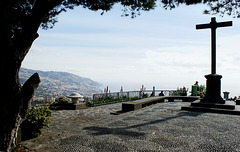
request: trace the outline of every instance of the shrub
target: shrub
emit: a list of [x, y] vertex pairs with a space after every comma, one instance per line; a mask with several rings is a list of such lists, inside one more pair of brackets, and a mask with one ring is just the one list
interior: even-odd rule
[[149, 95], [146, 93], [142, 93], [142, 98], [148, 98]]
[[181, 93], [180, 88], [177, 88], [177, 90], [172, 92], [172, 96], [181, 96]]
[[205, 85], [200, 85], [199, 87], [199, 91], [205, 93], [206, 92], [206, 88]]
[[138, 100], [140, 98], [137, 96], [133, 96], [135, 97], [131, 97], [129, 98], [130, 102], [132, 100]]
[[93, 102], [88, 100], [87, 102], [86, 100], [86, 104], [89, 108], [90, 107], [94, 106]]
[[200, 98], [204, 98], [205, 97], [205, 93], [203, 92], [199, 92], [198, 91], [197, 96], [200, 96]]
[[98, 105], [106, 103], [106, 101], [102, 100], [95, 100], [93, 103], [93, 105]]
[[200, 85], [199, 88], [198, 94], [196, 94], [202, 98], [204, 98], [206, 93], [206, 89], [205, 85]]
[[175, 91], [173, 91], [172, 95], [175, 96], [187, 96], [188, 88], [187, 90], [184, 86], [183, 88], [177, 88], [177, 90]]
[[44, 126], [49, 127], [50, 127], [50, 116], [52, 115], [52, 111], [47, 107], [43, 107], [39, 108], [32, 108], [26, 116], [20, 127], [21, 127], [22, 137], [23, 142], [25, 140], [31, 139], [37, 137], [42, 134], [42, 130], [41, 130]]
[[62, 105], [70, 102], [63, 97], [60, 97], [56, 99], [55, 100], [52, 104], [51, 102], [51, 106]]
[[128, 100], [128, 99], [127, 95], [122, 95], [119, 99], [119, 101], [124, 101]]

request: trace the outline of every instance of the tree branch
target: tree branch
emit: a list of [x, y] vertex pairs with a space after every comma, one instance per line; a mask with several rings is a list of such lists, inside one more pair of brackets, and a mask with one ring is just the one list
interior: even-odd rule
[[18, 47], [20, 61], [21, 59], [22, 61], [27, 54], [31, 46], [34, 41], [38, 36], [38, 34], [37, 32], [40, 26], [45, 15], [55, 7], [60, 4], [64, 0], [56, 0], [52, 1], [46, 0], [37, 0], [34, 6], [30, 15], [25, 18], [22, 25], [22, 31], [20, 35], [16, 36], [15, 41]]
[[24, 84], [22, 88], [21, 93], [23, 104], [21, 105], [23, 105], [22, 109], [20, 113], [20, 114], [23, 118], [26, 114], [28, 109], [29, 109], [28, 107], [30, 106], [31, 102], [31, 100], [34, 95], [35, 90], [37, 89], [41, 81], [40, 82], [40, 78], [38, 74], [39, 73], [36, 73], [32, 75]]
[[49, 4], [48, 5], [48, 9], [49, 11], [53, 9], [55, 7], [61, 4], [64, 0], [50, 0]]

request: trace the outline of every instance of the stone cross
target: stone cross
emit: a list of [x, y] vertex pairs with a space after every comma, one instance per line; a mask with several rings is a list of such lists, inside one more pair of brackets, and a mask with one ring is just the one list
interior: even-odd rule
[[202, 29], [211, 28], [211, 74], [216, 74], [216, 30], [219, 26], [220, 27], [232, 26], [232, 21], [224, 22], [218, 22], [217, 24], [215, 17], [213, 17], [212, 19], [211, 17], [211, 22], [208, 24], [204, 24], [196, 25], [196, 29]]

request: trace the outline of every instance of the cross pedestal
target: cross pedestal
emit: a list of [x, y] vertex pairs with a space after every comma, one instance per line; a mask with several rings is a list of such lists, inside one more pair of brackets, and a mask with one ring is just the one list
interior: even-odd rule
[[221, 80], [222, 76], [217, 74], [216, 73], [216, 30], [219, 26], [220, 27], [232, 26], [232, 21], [224, 22], [218, 22], [217, 24], [215, 17], [213, 17], [212, 19], [211, 17], [211, 22], [207, 24], [196, 25], [196, 29], [205, 29], [210, 28], [211, 30], [211, 74], [205, 76], [207, 80], [206, 85], [206, 93], [205, 97], [201, 100], [201, 102], [205, 102], [216, 103], [224, 104], [225, 102], [221, 96]]
[[221, 96], [221, 80], [222, 76], [217, 74], [208, 74], [210, 75], [205, 75], [206, 80], [207, 78], [206, 83], [207, 89], [205, 97], [201, 100], [201, 102], [205, 102], [216, 103], [225, 104], [225, 99], [224, 101], [222, 97]]

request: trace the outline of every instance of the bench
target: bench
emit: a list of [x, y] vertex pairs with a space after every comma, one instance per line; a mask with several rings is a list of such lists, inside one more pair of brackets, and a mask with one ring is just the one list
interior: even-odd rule
[[143, 108], [144, 107], [154, 104], [161, 102], [164, 102], [165, 97], [153, 97], [149, 98], [146, 98], [138, 100], [126, 102], [122, 103], [122, 111], [125, 112], [132, 111]]
[[198, 99], [200, 99], [200, 97], [198, 96], [163, 96], [159, 97], [154, 97], [141, 99], [133, 101], [126, 102], [122, 103], [122, 112], [127, 112], [137, 110], [150, 105], [162, 102], [164, 102], [165, 99], [168, 99], [168, 102], [172, 102], [176, 99], [177, 100], [181, 100], [183, 102], [190, 102], [194, 101]]

